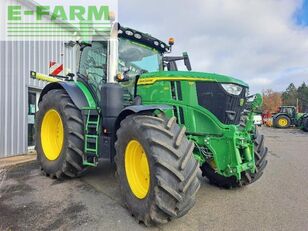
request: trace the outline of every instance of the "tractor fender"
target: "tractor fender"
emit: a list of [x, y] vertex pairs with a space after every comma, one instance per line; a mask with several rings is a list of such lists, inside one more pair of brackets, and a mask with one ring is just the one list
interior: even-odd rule
[[121, 121], [131, 114], [134, 114], [144, 112], [153, 112], [156, 110], [164, 111], [167, 110], [172, 109], [172, 107], [167, 105], [133, 105], [131, 106], [125, 107], [120, 113], [117, 118], [115, 124], [115, 131], [117, 131], [120, 126]]
[[[172, 107], [167, 105], [133, 105], [124, 108], [117, 117], [114, 124], [114, 128], [112, 138], [113, 142], [110, 143], [113, 143], [116, 139], [116, 133], [117, 131], [120, 127], [121, 121], [125, 119], [128, 116], [133, 114], [149, 112], [153, 112], [156, 110], [164, 111], [167, 110], [172, 109]], [[112, 151], [110, 156], [110, 160], [113, 164], [114, 160], [114, 157], [116, 153], [114, 148], [113, 146]]]
[[279, 114], [275, 114], [273, 117], [273, 121], [274, 120], [278, 117], [281, 116], [285, 116], [289, 118], [290, 119], [291, 119], [289, 115], [285, 113], [277, 113]]
[[40, 95], [39, 102], [42, 100], [43, 96], [49, 92], [50, 90], [59, 89], [64, 89], [68, 94], [75, 105], [80, 109], [84, 107], [88, 107], [88, 103], [86, 98], [81, 89], [73, 82], [56, 82], [46, 85], [45, 87], [42, 91]]

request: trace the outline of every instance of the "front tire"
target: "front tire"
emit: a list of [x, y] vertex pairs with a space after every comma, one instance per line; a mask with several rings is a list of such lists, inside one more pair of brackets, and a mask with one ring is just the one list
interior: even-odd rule
[[121, 126], [117, 133], [117, 140], [115, 145], [117, 154], [115, 158], [121, 191], [124, 202], [131, 214], [136, 218], [138, 222], [143, 222], [146, 226], [155, 225], [167, 222], [174, 218], [180, 217], [186, 214], [193, 206], [195, 202], [195, 196], [200, 186], [197, 176], [198, 164], [194, 158], [192, 152], [195, 145], [185, 137], [185, 128], [181, 128], [176, 124], [174, 116], [170, 120], [164, 117], [157, 117], [137, 114], [129, 116], [121, 122]]
[[263, 175], [263, 171], [267, 164], [266, 158], [268, 150], [264, 145], [264, 136], [256, 132], [254, 142], [254, 155], [256, 167], [255, 174], [248, 171], [242, 173], [242, 177], [240, 181], [234, 176], [230, 177], [226, 177], [221, 175], [216, 172], [212, 164], [206, 161], [201, 167], [202, 172], [202, 176], [207, 177], [210, 183], [219, 187], [228, 189], [233, 188], [245, 186], [253, 183], [259, 179]]
[[83, 149], [84, 145], [83, 128], [83, 124], [81, 112], [74, 104], [67, 93], [61, 89], [55, 89], [57, 90], [52, 90], [47, 93], [39, 104], [39, 111], [37, 112], [36, 127], [36, 144], [37, 158], [44, 174], [52, 178], [60, 178], [64, 176], [75, 177], [79, 175], [84, 169], [82, 162]]

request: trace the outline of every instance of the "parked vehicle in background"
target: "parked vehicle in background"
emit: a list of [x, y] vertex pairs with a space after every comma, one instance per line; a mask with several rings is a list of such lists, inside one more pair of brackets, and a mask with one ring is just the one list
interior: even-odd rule
[[274, 119], [270, 118], [266, 120], [264, 124], [268, 127], [273, 127], [273, 120]]
[[302, 113], [297, 113], [297, 111], [296, 107], [292, 106], [281, 106], [279, 109], [278, 113], [273, 116], [273, 126], [277, 128], [288, 128], [291, 126], [298, 126], [300, 120], [303, 115]]
[[292, 126], [296, 126], [305, 131], [307, 130], [308, 132], [308, 123], [306, 126], [306, 122], [308, 117], [308, 113], [299, 113], [297, 112], [297, 108], [293, 106], [281, 106], [278, 113], [273, 116], [273, 126], [277, 128], [288, 128]]
[[308, 113], [306, 113], [302, 115], [299, 120], [298, 124], [299, 128], [306, 132], [308, 132]]
[[253, 120], [255, 125], [260, 126], [263, 124], [262, 116], [258, 114], [256, 115], [254, 115]]
[[263, 119], [262, 123], [267, 126], [270, 127], [272, 127], [273, 122], [272, 113], [269, 111], [265, 111], [263, 112], [262, 113], [262, 121]]

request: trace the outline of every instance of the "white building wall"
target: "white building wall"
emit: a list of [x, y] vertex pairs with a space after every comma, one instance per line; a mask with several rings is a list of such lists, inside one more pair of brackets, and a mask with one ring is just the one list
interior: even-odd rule
[[[28, 147], [28, 89], [35, 89], [40, 91], [46, 83], [41, 81], [35, 80], [30, 78], [30, 71], [33, 70], [42, 73], [48, 74], [48, 67], [49, 61], [54, 61], [64, 64], [64, 68], [68, 68], [75, 74], [76, 60], [75, 50], [71, 48], [66, 48], [63, 41], [0, 41], [0, 158], [13, 155], [25, 153]], [[3, 9], [0, 9], [0, 20], [3, 20]], [[0, 33], [4, 33], [1, 29]], [[7, 0], [5, 1], [14, 2], [12, 1]]]

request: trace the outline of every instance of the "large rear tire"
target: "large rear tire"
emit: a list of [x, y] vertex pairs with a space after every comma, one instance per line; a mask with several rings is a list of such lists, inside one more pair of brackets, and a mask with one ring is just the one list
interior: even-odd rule
[[291, 124], [290, 118], [284, 115], [281, 115], [277, 116], [274, 120], [273, 125], [274, 123], [274, 127], [279, 128], [288, 128], [292, 125]]
[[55, 89], [57, 90], [52, 90], [47, 93], [39, 104], [39, 111], [37, 112], [36, 125], [36, 144], [37, 158], [40, 164], [43, 173], [52, 178], [60, 178], [64, 176], [75, 177], [79, 175], [85, 169], [82, 165], [82, 160], [84, 141], [82, 116], [80, 111], [74, 104], [67, 93], [61, 89]]
[[256, 166], [256, 170], [254, 174], [248, 171], [242, 173], [241, 180], [237, 180], [237, 178], [233, 176], [231, 177], [226, 177], [221, 175], [216, 172], [213, 166], [210, 162], [205, 162], [201, 167], [202, 172], [202, 176], [204, 176], [208, 179], [210, 183], [219, 187], [228, 189], [232, 188], [245, 186], [251, 184], [259, 179], [262, 175], [265, 168], [267, 164], [266, 156], [268, 151], [267, 147], [264, 146], [264, 136], [256, 132], [254, 142], [255, 146], [254, 147], [254, 155]]
[[185, 137], [185, 128], [180, 128], [176, 123], [174, 117], [170, 119], [164, 117], [157, 117], [146, 115], [136, 115], [129, 116], [121, 122], [121, 126], [117, 132], [117, 140], [115, 145], [117, 154], [115, 158], [121, 191], [124, 203], [130, 212], [138, 222], [143, 222], [146, 226], [155, 225], [167, 222], [174, 218], [180, 217], [186, 214], [193, 206], [195, 202], [195, 196], [200, 186], [197, 176], [198, 164], [193, 155], [194, 144]]

